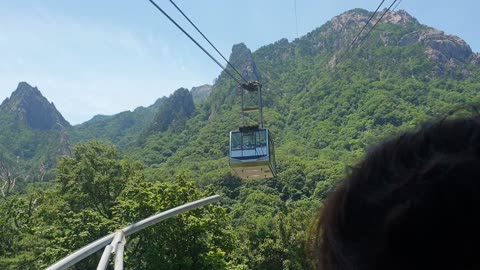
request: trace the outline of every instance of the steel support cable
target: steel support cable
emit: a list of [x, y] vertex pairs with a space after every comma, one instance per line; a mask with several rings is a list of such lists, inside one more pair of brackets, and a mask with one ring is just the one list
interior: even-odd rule
[[395, 11], [399, 5], [402, 1], [403, 0], [400, 0], [395, 6], [392, 10], [393, 11]]
[[382, 0], [374, 12], [369, 18], [365, 24], [359, 32], [352, 41], [349, 46], [346, 50], [339, 58], [338, 62], [339, 62], [345, 57], [348, 52], [353, 46], [361, 34], [365, 29], [377, 13], [378, 11], [385, 1], [386, 0]]
[[206, 54], [224, 71], [242, 87], [242, 83], [236, 78], [227, 70], [225, 69], [221, 63], [220, 63], [204, 48], [189, 34], [174, 20], [162, 9], [152, 0], [149, 0], [150, 4], [151, 3], [178, 28], [193, 42]]
[[382, 15], [376, 22], [373, 26], [361, 40], [359, 45], [367, 38], [372, 31], [383, 18], [391, 9], [395, 4], [398, 0], [394, 0], [393, 2]]
[[212, 43], [199, 29], [189, 18], [175, 3], [173, 0], [169, 0], [172, 4], [184, 17], [200, 34], [214, 49], [227, 63], [246, 83], [248, 83], [248, 79], [247, 81], [244, 77], [224, 56]]
[[360, 31], [352, 41], [347, 51], [351, 48], [358, 38], [365, 29], [376, 14], [385, 1], [386, 0], [382, 0], [382, 1], [378, 6], [374, 12], [370, 17], [366, 23], [362, 28]]

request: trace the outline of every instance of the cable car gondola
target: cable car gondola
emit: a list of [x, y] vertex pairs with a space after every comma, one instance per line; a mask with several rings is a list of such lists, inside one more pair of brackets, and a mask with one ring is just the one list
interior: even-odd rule
[[[230, 166], [238, 176], [242, 179], [273, 178], [276, 174], [274, 147], [272, 138], [268, 129], [263, 127], [263, 116], [262, 105], [261, 84], [258, 82], [250, 82], [247, 84], [242, 84], [242, 119], [243, 125], [238, 130], [230, 132], [230, 147], [229, 162]], [[251, 92], [258, 92], [258, 107], [245, 108], [244, 95], [244, 90]], [[245, 125], [245, 113], [250, 113], [253, 112], [259, 112], [259, 124], [251, 125]]]

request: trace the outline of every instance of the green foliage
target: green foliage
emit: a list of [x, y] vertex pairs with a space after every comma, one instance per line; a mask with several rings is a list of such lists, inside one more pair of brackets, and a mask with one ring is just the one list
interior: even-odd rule
[[60, 190], [70, 207], [70, 210], [76, 212], [83, 210], [87, 206], [109, 220], [112, 218], [112, 208], [115, 203], [117, 198], [124, 189], [128, 181], [133, 178], [138, 179], [142, 166], [129, 160], [120, 160], [120, 154], [113, 145], [104, 145], [97, 142], [92, 142], [84, 144], [80, 144], [73, 148], [73, 157], [64, 157], [60, 159], [57, 170], [57, 177], [56, 182], [58, 182]]
[[[212, 194], [212, 190], [201, 190], [195, 187], [194, 182], [180, 178], [174, 183], [152, 183], [144, 180], [142, 165], [127, 159], [123, 159], [114, 146], [91, 142], [75, 146], [72, 158], [64, 157], [59, 161], [54, 188], [45, 189], [31, 189], [22, 195], [12, 195], [0, 202], [0, 210], [3, 214], [0, 219], [1, 231], [0, 266], [4, 269], [37, 269], [44, 268], [77, 249], [117, 229], [157, 213]], [[234, 248], [233, 239], [226, 209], [220, 206], [210, 205], [167, 220], [129, 238], [126, 253], [126, 265], [136, 269], [226, 269], [229, 259], [228, 253]], [[98, 264], [99, 256], [95, 254], [76, 265], [74, 269], [92, 269]]]
[[[384, 139], [403, 131], [413, 129], [423, 122], [443, 117], [453, 109], [478, 103], [480, 84], [476, 76], [465, 78], [449, 73], [441, 77], [435, 75], [437, 65], [425, 56], [425, 46], [421, 44], [395, 46], [402, 36], [423, 27], [419, 25], [401, 25], [386, 24], [372, 33], [371, 39], [334, 68], [328, 66], [342, 41], [348, 41], [348, 34], [333, 33], [330, 23], [304, 37], [290, 42], [282, 40], [259, 49], [253, 55], [264, 88], [265, 124], [273, 133], [277, 154], [278, 177], [270, 180], [243, 183], [227, 168], [228, 142], [228, 131], [235, 130], [240, 123], [240, 101], [235, 83], [223, 74], [219, 76], [209, 99], [197, 106], [195, 113], [180, 132], [161, 131], [142, 138], [147, 142], [143, 148], [132, 149], [133, 154], [146, 163], [146, 177], [151, 180], [174, 181], [179, 173], [196, 179], [199, 186], [212, 185], [224, 198], [224, 203], [229, 206], [237, 246], [232, 252], [231, 268], [272, 269], [305, 269], [309, 267], [305, 252], [305, 233], [316, 215], [316, 210], [335, 185], [345, 175], [345, 168], [356, 163], [369, 148]], [[388, 33], [390, 45], [385, 46], [382, 33]], [[478, 66], [466, 66], [472, 73], [479, 72]]]
[[[129, 259], [128, 264], [137, 269], [225, 269], [227, 262], [227, 253], [234, 247], [228, 225], [230, 220], [223, 207], [209, 205], [186, 213], [178, 217], [169, 219], [157, 225], [138, 233], [136, 237], [129, 240], [134, 249], [130, 249], [127, 255]], [[211, 192], [198, 190], [192, 181], [187, 181], [181, 177], [174, 183], [165, 183], [135, 182], [130, 184], [124, 191], [114, 209], [118, 222], [122, 224], [129, 224], [157, 213], [191, 201], [206, 197]]]
[[29, 128], [20, 116], [9, 112], [2, 112], [0, 115], [0, 150], [0, 159], [5, 161], [11, 165], [22, 180], [17, 187], [18, 191], [22, 191], [27, 184], [33, 182], [41, 182], [53, 179], [53, 175], [48, 171], [55, 167], [56, 163], [56, 157], [68, 152], [68, 146], [66, 140], [67, 135], [62, 130], [41, 130]]
[[127, 111], [111, 116], [107, 116], [97, 115], [89, 121], [73, 127], [70, 129], [71, 139], [74, 144], [93, 140], [99, 140], [112, 143], [122, 149], [137, 143], [139, 137], [151, 123], [157, 112], [167, 98], [163, 97], [158, 99], [155, 103], [148, 107], [138, 107], [133, 112]]

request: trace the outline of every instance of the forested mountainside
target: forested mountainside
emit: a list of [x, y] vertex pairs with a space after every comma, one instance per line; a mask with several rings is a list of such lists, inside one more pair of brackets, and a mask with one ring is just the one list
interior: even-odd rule
[[[278, 175], [274, 179], [245, 182], [237, 178], [228, 166], [228, 131], [237, 129], [240, 123], [238, 85], [223, 72], [212, 85], [189, 91], [181, 87], [169, 97], [160, 98], [153, 106], [111, 116], [98, 116], [83, 124], [71, 127], [52, 105], [39, 97], [35, 99], [47, 113], [48, 119], [33, 123], [25, 107], [18, 107], [13, 95], [0, 105], [0, 145], [5, 168], [17, 173], [16, 184], [12, 186], [12, 178], [0, 173], [4, 186], [0, 203], [2, 231], [0, 235], [0, 267], [7, 269], [40, 269], [80, 247], [122, 226], [182, 203], [215, 193], [224, 197], [219, 205], [207, 207], [170, 220], [128, 239], [126, 265], [140, 269], [309, 269], [305, 250], [309, 228], [324, 198], [345, 172], [345, 167], [357, 162], [369, 147], [391, 135], [414, 128], [425, 121], [446, 117], [450, 111], [480, 103], [480, 58], [462, 39], [421, 24], [405, 11], [389, 12], [371, 34], [348, 50], [350, 43], [372, 13], [357, 9], [343, 13], [304, 36], [292, 41], [283, 39], [252, 52], [243, 43], [233, 46], [229, 61], [249, 79], [262, 81], [265, 124], [274, 135]], [[15, 170], [16, 159], [33, 168], [55, 152], [61, 156], [47, 183], [45, 178], [27, 181], [28, 175]], [[78, 269], [92, 268], [99, 261], [96, 255], [81, 264]], [[29, 154], [20, 154], [29, 149]]]
[[113, 143], [118, 147], [123, 148], [127, 145], [137, 140], [142, 132], [153, 120], [156, 112], [167, 98], [163, 97], [158, 99], [155, 103], [147, 107], [139, 107], [132, 111], [125, 111], [111, 116], [99, 115], [94, 116], [92, 119], [79, 125], [77, 125], [70, 129], [72, 143], [75, 144], [82, 141], [97, 140]]

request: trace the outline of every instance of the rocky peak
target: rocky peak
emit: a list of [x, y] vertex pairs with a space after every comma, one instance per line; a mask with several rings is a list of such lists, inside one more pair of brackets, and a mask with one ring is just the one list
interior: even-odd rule
[[[318, 51], [322, 51], [326, 49], [337, 51], [345, 48], [365, 25], [373, 13], [363, 9], [353, 9], [334, 17], [323, 26], [309, 33], [306, 38], [311, 38], [313, 41], [313, 45]], [[406, 12], [402, 10], [399, 11], [389, 12], [382, 18], [382, 23], [394, 24], [399, 26], [414, 25], [421, 26], [416, 19]], [[380, 17], [386, 11], [384, 10], [377, 13], [370, 23], [370, 28]], [[388, 43], [389, 33], [385, 33], [382, 37], [384, 43]]]
[[[244, 43], [240, 43], [233, 46], [231, 55], [229, 60], [232, 65], [237, 68], [242, 75], [248, 80], [258, 80], [259, 76], [258, 77], [258, 72], [251, 51]], [[237, 75], [234, 73], [232, 73], [232, 75]], [[234, 71], [230, 69], [231, 72], [234, 72]]]
[[56, 130], [62, 130], [70, 125], [57, 110], [54, 104], [49, 102], [40, 92], [37, 87], [33, 87], [25, 82], [20, 82], [16, 90], [12, 93], [11, 97], [4, 100], [0, 106], [0, 113], [15, 113], [30, 127], [34, 129], [47, 130], [55, 129]]
[[[373, 13], [362, 9], [353, 9], [335, 17], [331, 20], [333, 31], [343, 31], [347, 26], [354, 27], [363, 27]], [[391, 11], [387, 13], [382, 19], [382, 23], [387, 23], [399, 25], [404, 25], [411, 24], [420, 25], [418, 21], [412, 16], [404, 10], [400, 10], [398, 11]], [[385, 8], [383, 11], [378, 12], [371, 22], [372, 24], [378, 20], [386, 10]]]
[[[398, 11], [388, 12], [384, 17], [382, 20], [383, 23], [389, 23], [399, 25], [407, 25], [409, 24], [420, 25], [420, 24], [417, 19], [412, 16], [407, 12], [404, 10], [400, 10]], [[385, 10], [378, 14], [376, 19], [378, 19]]]
[[[442, 31], [420, 24], [417, 19], [412, 16], [404, 10], [389, 12], [383, 17], [381, 24], [390, 24], [400, 28], [400, 36], [394, 37], [394, 33], [387, 31], [379, 32], [379, 37], [384, 46], [406, 46], [414, 44], [421, 44], [425, 49], [425, 54], [436, 66], [435, 70], [440, 71], [440, 74], [449, 69], [462, 69], [462, 73], [468, 73], [464, 68], [464, 64], [471, 63], [476, 64], [480, 62], [479, 57], [473, 53], [470, 47], [465, 41], [458, 37], [453, 35], [447, 35]], [[314, 46], [320, 49], [327, 47], [336, 50], [344, 48], [365, 24], [372, 13], [361, 9], [354, 9], [335, 17], [321, 29], [322, 30], [317, 32], [320, 37], [315, 40]], [[321, 38], [329, 35], [334, 35], [338, 36], [327, 44], [327, 39]], [[373, 20], [375, 22], [383, 13], [385, 10], [376, 15]], [[330, 65], [335, 64], [335, 57], [330, 61]]]
[[212, 86], [208, 84], [206, 84], [201, 86], [195, 87], [193, 87], [190, 91], [192, 95], [194, 101], [202, 101], [206, 99], [210, 96], [212, 90]]
[[337, 32], [341, 32], [345, 30], [347, 26], [356, 27], [362, 27], [368, 20], [371, 15], [368, 11], [361, 9], [355, 9], [343, 13], [337, 16], [333, 17], [330, 21], [331, 25], [328, 30], [327, 33]]
[[[327, 22], [327, 27], [324, 27], [320, 33], [327, 34], [357, 34], [360, 29], [364, 27], [373, 13], [363, 9], [352, 9], [354, 10], [347, 11], [339, 15], [332, 18], [328, 24]], [[419, 22], [412, 16], [403, 10], [398, 11], [388, 12], [382, 19], [382, 23], [387, 23], [404, 26], [412, 24], [420, 26]], [[370, 23], [372, 26], [380, 17], [385, 12], [385, 8], [384, 10], [377, 13]], [[348, 36], [348, 40], [352, 37]]]
[[12, 93], [11, 98], [13, 99], [17, 97], [20, 97], [25, 96], [23, 97], [32, 96], [42, 96], [41, 92], [40, 92], [36, 86], [34, 87], [33, 87], [26, 82], [20, 82], [18, 85], [16, 90]]
[[159, 109], [154, 118], [153, 122], [148, 131], [149, 133], [158, 131], [163, 132], [170, 128], [175, 132], [179, 131], [183, 129], [185, 125], [187, 120], [192, 116], [195, 110], [195, 107], [192, 95], [186, 88], [180, 88], [167, 98]]

